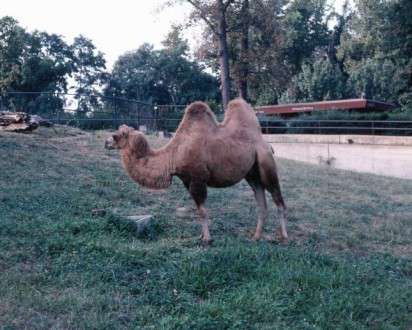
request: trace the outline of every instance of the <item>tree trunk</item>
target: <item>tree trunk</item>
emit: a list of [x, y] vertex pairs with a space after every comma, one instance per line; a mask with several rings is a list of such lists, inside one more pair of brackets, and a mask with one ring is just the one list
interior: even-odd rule
[[238, 86], [239, 96], [243, 98], [244, 100], [248, 100], [248, 85], [249, 63], [249, 27], [250, 23], [249, 14], [249, 0], [244, 0], [242, 5], [241, 16], [241, 29], [240, 52], [240, 65]]
[[225, 110], [230, 100], [230, 83], [229, 60], [229, 55], [227, 41], [227, 31], [226, 12], [226, 8], [222, 0], [218, 0], [219, 20], [218, 28], [219, 50], [219, 57], [220, 69], [222, 102]]

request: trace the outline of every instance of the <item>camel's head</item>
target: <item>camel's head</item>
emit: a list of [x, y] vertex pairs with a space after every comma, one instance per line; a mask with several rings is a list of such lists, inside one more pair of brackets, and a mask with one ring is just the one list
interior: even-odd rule
[[127, 147], [128, 143], [129, 136], [134, 130], [133, 128], [129, 127], [126, 125], [121, 125], [118, 130], [118, 131], [105, 141], [105, 148], [108, 149], [123, 149]]
[[121, 150], [126, 148], [133, 152], [137, 158], [142, 157], [147, 154], [149, 147], [146, 139], [143, 133], [138, 131], [133, 128], [126, 125], [121, 125], [118, 130], [118, 131], [105, 141], [105, 149], [116, 149]]

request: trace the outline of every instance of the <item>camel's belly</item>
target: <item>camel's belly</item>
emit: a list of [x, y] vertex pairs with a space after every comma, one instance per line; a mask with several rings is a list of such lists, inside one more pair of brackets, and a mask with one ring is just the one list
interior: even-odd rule
[[210, 153], [207, 161], [205, 162], [209, 173], [209, 179], [207, 183], [209, 187], [229, 187], [241, 181], [249, 173], [253, 166], [256, 159], [255, 157], [254, 146], [248, 143], [228, 143], [226, 140], [226, 143], [215, 144], [215, 152]]
[[207, 182], [207, 186], [215, 188], [223, 188], [232, 186], [236, 184], [242, 180], [243, 178], [243, 177], [238, 180], [234, 181], [230, 180], [220, 180], [212, 179]]
[[209, 168], [209, 179], [206, 184], [211, 187], [222, 188], [231, 186], [236, 184], [245, 178], [248, 173], [249, 173], [253, 166], [253, 162], [247, 162], [242, 164], [238, 164], [235, 166], [231, 166], [223, 167], [225, 166], [220, 166], [216, 168]]

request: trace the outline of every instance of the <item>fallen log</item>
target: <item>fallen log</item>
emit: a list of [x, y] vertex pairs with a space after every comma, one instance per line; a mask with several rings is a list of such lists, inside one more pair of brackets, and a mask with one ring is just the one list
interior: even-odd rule
[[0, 112], [0, 131], [17, 132], [29, 132], [34, 130], [40, 126], [44, 126], [49, 127], [53, 124], [36, 115], [30, 115], [26, 113], [22, 112]]
[[30, 118], [30, 123], [35, 123], [39, 125], [37, 126], [52, 127], [53, 125], [54, 124], [50, 122], [37, 115], [31, 115]]

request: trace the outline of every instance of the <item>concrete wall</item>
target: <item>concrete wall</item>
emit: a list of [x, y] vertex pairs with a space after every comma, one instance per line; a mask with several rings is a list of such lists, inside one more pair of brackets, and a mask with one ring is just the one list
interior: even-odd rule
[[[363, 172], [408, 179], [412, 179], [412, 137], [377, 137], [345, 135], [264, 135], [265, 139], [273, 146], [276, 157], [284, 158], [303, 162], [359, 172]], [[352, 139], [351, 143], [347, 143], [348, 139]], [[373, 141], [378, 144], [370, 143]]]
[[357, 144], [380, 145], [412, 146], [412, 136], [384, 136], [362, 135], [322, 135], [300, 134], [265, 134], [264, 136], [267, 141], [273, 143], [314, 143], [337, 144]]

